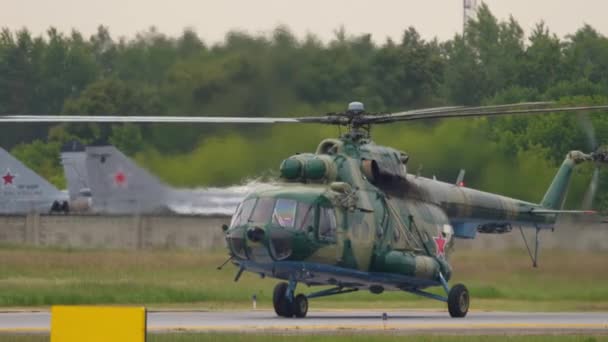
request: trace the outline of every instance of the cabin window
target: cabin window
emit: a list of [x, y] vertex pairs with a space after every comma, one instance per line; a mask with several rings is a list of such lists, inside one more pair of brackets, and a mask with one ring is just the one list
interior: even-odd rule
[[250, 222], [264, 224], [268, 223], [272, 214], [275, 203], [275, 198], [260, 198], [257, 203], [253, 212], [251, 216]]
[[305, 230], [314, 225], [314, 207], [307, 203], [302, 202], [298, 202], [297, 210], [296, 223], [296, 227], [300, 230]]
[[320, 207], [319, 226], [319, 239], [326, 241], [335, 241], [336, 229], [337, 226], [335, 214], [333, 209], [324, 207]]
[[295, 220], [297, 204], [297, 201], [289, 199], [277, 199], [272, 218], [272, 223], [278, 225], [284, 228], [293, 228], [295, 224]]
[[238, 226], [243, 225], [247, 223], [254, 207], [256, 200], [254, 199], [248, 199], [241, 204], [237, 210], [233, 219], [232, 226]]

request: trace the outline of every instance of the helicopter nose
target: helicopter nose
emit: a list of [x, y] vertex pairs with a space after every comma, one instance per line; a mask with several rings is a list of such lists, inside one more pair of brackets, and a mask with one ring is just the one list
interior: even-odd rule
[[249, 254], [250, 258], [258, 261], [267, 260], [267, 257], [271, 256], [275, 260], [285, 260], [291, 256], [293, 248], [293, 233], [281, 228], [250, 226], [245, 233], [246, 236]]
[[261, 228], [256, 226], [256, 227], [249, 228], [246, 233], [248, 239], [253, 242], [262, 242], [264, 239], [265, 235], [265, 231]]

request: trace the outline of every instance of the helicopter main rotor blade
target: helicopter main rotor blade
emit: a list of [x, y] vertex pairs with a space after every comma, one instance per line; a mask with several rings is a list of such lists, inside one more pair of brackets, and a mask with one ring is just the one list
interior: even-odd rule
[[32, 123], [76, 123], [80, 122], [85, 123], [234, 123], [257, 124], [292, 123], [307, 122], [311, 122], [311, 119], [321, 119], [319, 118], [284, 118], [262, 117], [228, 117], [206, 116], [118, 116], [76, 115], [5, 115], [0, 117], [0, 123], [4, 122], [21, 123], [29, 122]]
[[522, 107], [531, 108], [542, 108], [553, 105], [555, 103], [547, 100], [542, 102], [531, 102], [508, 104], [499, 105], [481, 106], [470, 107], [462, 106], [442, 107], [426, 109], [420, 109], [388, 114], [393, 117], [399, 116], [418, 115], [430, 112], [437, 113], [466, 112], [470, 112], [488, 110], [501, 110], [518, 108]]
[[[480, 106], [470, 107], [462, 106], [442, 107], [426, 109], [418, 109], [401, 112], [376, 115], [366, 115], [366, 118], [376, 123], [392, 122], [394, 121], [387, 121], [396, 118], [411, 118], [436, 114], [446, 115], [452, 113], [470, 113], [493, 110], [504, 110], [522, 108], [545, 108], [554, 104], [554, 102], [546, 101], [542, 102], [530, 102], [509, 104], [485, 106]], [[405, 121], [408, 119], [398, 120], [399, 121]]]
[[[166, 116], [152, 115], [148, 116], [112, 115], [4, 115], [0, 115], [0, 123], [111, 123], [188, 123], [237, 124], [266, 124], [289, 123], [315, 123], [324, 124], [345, 125], [351, 122], [349, 118], [340, 113], [332, 113], [322, 116], [298, 117], [243, 117], [221, 116]], [[465, 108], [461, 106], [450, 106], [424, 109], [411, 111], [413, 113], [427, 113], [452, 109]]]
[[580, 112], [585, 111], [608, 110], [608, 105], [598, 106], [563, 107], [551, 107], [552, 102], [531, 102], [492, 106], [470, 107], [454, 106], [420, 109], [396, 113], [382, 114], [365, 114], [348, 112], [344, 113], [332, 113], [316, 117], [247, 117], [213, 116], [132, 116], [110, 115], [101, 116], [97, 115], [6, 115], [0, 116], [0, 123], [119, 123], [170, 123], [255, 124], [300, 123], [309, 123], [359, 126], [364, 125], [428, 119], [463, 117], [494, 116], [518, 114], [539, 114], [563, 112]]
[[[562, 107], [548, 107], [545, 103], [539, 108], [535, 105], [530, 108], [520, 108], [516, 105], [506, 106], [502, 108], [494, 106], [490, 107], [476, 107], [451, 110], [430, 112], [408, 112], [392, 114], [388, 114], [375, 116], [368, 115], [364, 117], [362, 121], [366, 124], [389, 123], [394, 122], [444, 118], [476, 117], [487, 116], [518, 115], [546, 114], [550, 113], [569, 112], [578, 112], [591, 111], [608, 110], [608, 105], [594, 106]], [[530, 104], [524, 104], [524, 106], [530, 106]]]

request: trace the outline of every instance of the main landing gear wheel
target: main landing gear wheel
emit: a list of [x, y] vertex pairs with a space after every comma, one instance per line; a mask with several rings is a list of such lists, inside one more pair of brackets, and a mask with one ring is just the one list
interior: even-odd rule
[[288, 287], [288, 283], [282, 282], [276, 285], [273, 292], [273, 306], [276, 314], [281, 317], [292, 317], [303, 318], [307, 315], [308, 307], [308, 301], [306, 296], [302, 294], [297, 295], [293, 300], [289, 301], [286, 295]]
[[456, 318], [460, 318], [465, 317], [468, 311], [469, 307], [469, 293], [466, 287], [461, 284], [457, 284], [450, 289], [448, 296], [448, 309], [451, 317]]
[[302, 294], [300, 294], [295, 297], [293, 304], [293, 314], [298, 318], [303, 318], [306, 316], [308, 309], [308, 301], [306, 296]]
[[275, 285], [273, 293], [273, 306], [276, 314], [281, 317], [292, 317], [291, 311], [287, 300], [286, 295], [288, 284], [284, 282], [282, 282]]

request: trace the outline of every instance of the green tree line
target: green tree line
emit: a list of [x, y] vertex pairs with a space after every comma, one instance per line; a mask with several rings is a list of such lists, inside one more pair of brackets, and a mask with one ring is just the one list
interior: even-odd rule
[[[447, 105], [477, 105], [550, 100], [568, 104], [608, 103], [608, 39], [587, 24], [562, 40], [541, 22], [527, 36], [515, 18], [500, 22], [484, 4], [463, 34], [446, 41], [424, 40], [413, 26], [404, 30], [401, 39], [375, 43], [370, 35], [352, 35], [339, 28], [327, 43], [312, 35], [299, 39], [282, 25], [266, 36], [230, 31], [221, 43], [209, 46], [193, 30], [185, 30], [180, 37], [169, 37], [152, 28], [131, 38], [116, 38], [103, 26], [88, 39], [76, 31], [64, 34], [51, 27], [44, 36], [34, 36], [26, 29], [0, 31], [0, 114], [171, 115], [284, 116], [316, 115], [343, 110], [349, 101], [362, 101], [371, 113]], [[86, 143], [111, 142], [169, 183], [178, 186], [217, 186], [237, 183], [265, 175], [275, 175], [281, 160], [295, 152], [313, 151], [320, 139], [338, 136], [338, 128], [313, 125], [292, 126], [147, 124], [137, 125], [61, 124], [3, 124], [0, 128], [0, 144], [59, 187], [64, 185], [58, 154], [61, 144], [74, 138]], [[451, 181], [462, 167], [467, 169], [466, 183], [470, 186], [538, 202], [568, 150], [591, 151], [577, 116], [552, 114], [547, 116], [433, 120], [421, 123], [374, 127], [372, 134], [378, 143], [394, 146], [411, 154], [410, 173], [421, 167], [421, 174]], [[578, 207], [590, 177], [591, 167], [582, 167], [575, 177], [568, 207]], [[590, 114], [600, 144], [608, 135], [608, 117], [604, 113]], [[601, 207], [608, 207], [608, 177], [603, 173], [596, 203]]]

